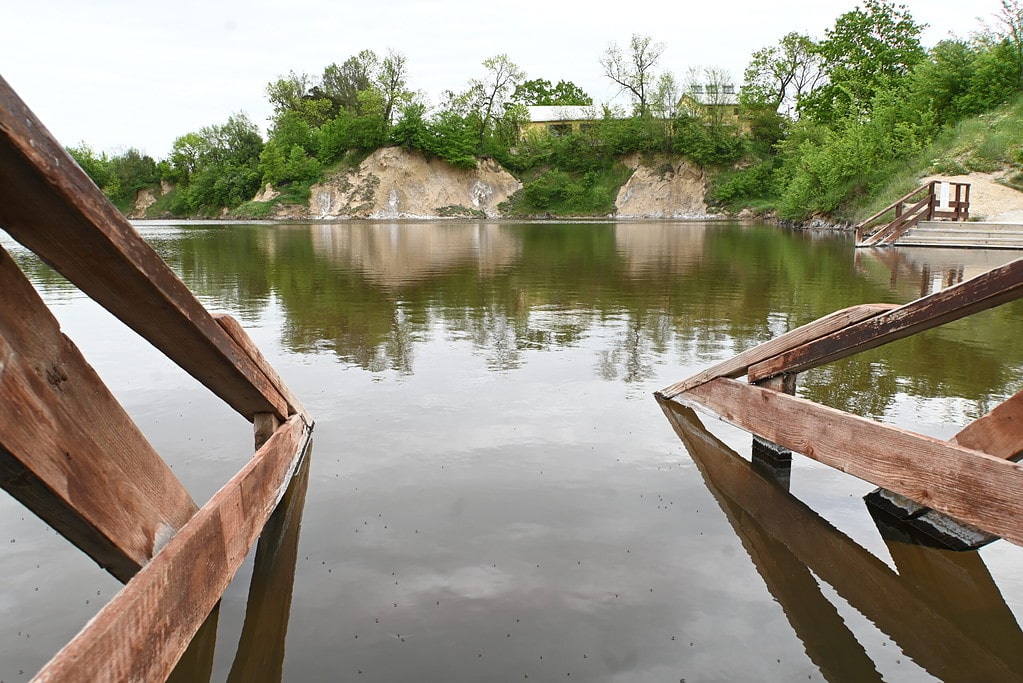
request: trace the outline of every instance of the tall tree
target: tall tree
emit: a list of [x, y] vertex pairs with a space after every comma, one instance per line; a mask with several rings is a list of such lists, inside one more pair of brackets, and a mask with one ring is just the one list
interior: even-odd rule
[[926, 55], [920, 43], [920, 35], [926, 25], [915, 22], [905, 5], [896, 5], [890, 0], [865, 0], [864, 5], [840, 16], [818, 47], [829, 82], [804, 98], [800, 104], [801, 113], [809, 115], [815, 122], [832, 125], [847, 117], [862, 118], [869, 114], [872, 101], [879, 92], [900, 82]]
[[482, 149], [486, 133], [491, 127], [496, 113], [502, 112], [505, 102], [514, 89], [525, 77], [525, 72], [510, 60], [505, 53], [484, 60], [482, 65], [488, 71], [483, 79], [475, 79], [470, 82], [470, 90], [477, 104], [480, 118], [479, 147]]
[[1002, 0], [1000, 12], [995, 15], [998, 27], [994, 33], [1008, 47], [1013, 59], [1017, 87], [1023, 91], [1023, 4], [1018, 0]]
[[649, 91], [656, 80], [654, 69], [665, 48], [663, 43], [653, 42], [651, 37], [633, 34], [630, 41], [628, 54], [624, 53], [616, 43], [611, 43], [599, 60], [605, 76], [620, 87], [621, 92], [629, 92], [634, 100], [637, 113], [642, 117], [649, 113]]
[[389, 49], [380, 64], [374, 80], [374, 84], [381, 94], [384, 124], [389, 127], [393, 122], [396, 109], [411, 102], [413, 95], [408, 89], [407, 82], [407, 71], [406, 58], [402, 53]]
[[319, 89], [320, 93], [334, 104], [334, 114], [343, 109], [358, 114], [362, 114], [361, 107], [360, 94], [370, 89], [374, 81], [379, 62], [377, 55], [371, 50], [366, 49], [350, 57], [339, 66], [335, 63], [328, 65], [324, 70]]
[[778, 44], [765, 47], [753, 53], [744, 74], [744, 83], [742, 89], [743, 104], [757, 108], [767, 106], [790, 118], [795, 118], [801, 99], [826, 82], [826, 78], [821, 55], [812, 39], [796, 32], [791, 32], [782, 37]]
[[593, 102], [591, 97], [577, 85], [569, 81], [561, 80], [554, 86], [548, 79], [533, 79], [523, 82], [516, 86], [510, 100], [526, 106], [591, 106]]

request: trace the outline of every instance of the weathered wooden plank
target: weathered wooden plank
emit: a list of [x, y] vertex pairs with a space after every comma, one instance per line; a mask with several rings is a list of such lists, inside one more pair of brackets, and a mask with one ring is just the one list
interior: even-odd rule
[[5, 249], [0, 249], [0, 389], [0, 481], [6, 490], [120, 580], [127, 581], [198, 509], [187, 492], [155, 451], [71, 341], [61, 333], [59, 324]]
[[248, 419], [256, 412], [275, 412], [286, 418], [286, 403], [172, 271], [112, 205], [1, 77], [0, 82], [0, 188], [4, 189], [0, 207], [0, 226], [155, 346]]
[[747, 350], [729, 359], [679, 382], [658, 391], [656, 395], [661, 398], [669, 399], [693, 387], [717, 377], [737, 377], [745, 374], [748, 367], [813, 340], [898, 307], [896, 304], [864, 304], [840, 310], [792, 330], [777, 337]]
[[680, 402], [709, 410], [736, 425], [796, 452], [887, 489], [1023, 546], [1023, 466], [979, 452], [879, 423], [805, 400], [725, 378], [719, 378], [694, 388], [676, 398]]
[[243, 626], [232, 667], [227, 679], [227, 683], [279, 683], [282, 679], [286, 637], [290, 616], [301, 524], [308, 484], [311, 453], [311, 446], [280, 504], [266, 525], [257, 545]]
[[1021, 297], [1023, 293], [1023, 258], [1017, 260], [968, 280], [855, 324], [753, 365], [748, 370], [749, 382], [756, 382], [778, 374], [800, 372], [900, 339]]
[[987, 414], [968, 425], [951, 439], [950, 443], [984, 452], [995, 457], [1007, 459], [1013, 458], [1023, 452], [1023, 390], [997, 406]]
[[[704, 477], [705, 481], [770, 588], [779, 580], [775, 575], [790, 553], [887, 635], [914, 661], [941, 680], [1023, 680], [1023, 635], [981, 562], [972, 561], [973, 553], [954, 553], [925, 549], [932, 566], [900, 564], [898, 575], [884, 562], [839, 531], [800, 500], [758, 474], [754, 467], [708, 432], [689, 408], [670, 401], [661, 401], [662, 409]], [[797, 629], [809, 653], [836, 646], [828, 638], [829, 624], [802, 623]], [[804, 597], [771, 589], [790, 619], [812, 619], [803, 606], [795, 603]], [[953, 578], [941, 592], [934, 592], [928, 579], [936, 564], [944, 567], [943, 577]], [[960, 606], [968, 603], [983, 611], [984, 620], [964, 618]], [[758, 539], [756, 546], [747, 542]]]
[[307, 425], [313, 426], [313, 418], [304, 407], [299, 400], [283, 381], [270, 363], [266, 360], [258, 346], [255, 344], [236, 319], [226, 314], [213, 314], [214, 318], [230, 337], [238, 347], [242, 349], [260, 371], [281, 396], [286, 400], [290, 414], [300, 414]]
[[280, 500], [308, 444], [309, 431], [297, 414], [284, 423], [240, 472], [223, 487], [92, 621], [37, 674], [33, 681], [164, 681], [192, 638], [222, 594]]

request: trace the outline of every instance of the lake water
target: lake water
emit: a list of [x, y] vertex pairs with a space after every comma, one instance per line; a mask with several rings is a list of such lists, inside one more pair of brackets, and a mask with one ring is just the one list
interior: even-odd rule
[[[866, 302], [904, 302], [1015, 258], [1019, 252], [915, 250], [862, 253], [845, 234], [785, 231], [768, 225], [730, 222], [589, 222], [583, 223], [357, 222], [285, 225], [142, 225], [140, 231], [209, 309], [234, 314], [316, 419], [298, 535], [286, 534], [283, 566], [265, 567], [249, 556], [179, 674], [183, 679], [306, 681], [550, 681], [929, 680], [1023, 678], [1023, 551], [1005, 541], [958, 555], [884, 540], [861, 499], [872, 485], [796, 456], [788, 493], [750, 468], [751, 436], [701, 414], [709, 432], [691, 454], [674, 430], [690, 417], [663, 412], [651, 393], [739, 351], [840, 308]], [[799, 396], [945, 439], [1023, 386], [1023, 303], [1017, 302], [800, 376]], [[251, 426], [147, 344], [7, 238], [1, 237], [71, 336], [200, 504], [251, 456]], [[0, 682], [27, 680], [117, 592], [118, 583], [7, 495], [1, 495]], [[277, 614], [274, 629], [249, 628], [259, 614]]]

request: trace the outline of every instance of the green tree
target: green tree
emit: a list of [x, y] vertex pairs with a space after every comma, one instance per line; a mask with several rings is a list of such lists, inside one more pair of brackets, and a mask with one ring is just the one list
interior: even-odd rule
[[616, 43], [611, 43], [599, 59], [604, 75], [619, 87], [621, 92], [628, 92], [633, 98], [637, 114], [645, 117], [648, 113], [648, 103], [649, 91], [656, 80], [655, 68], [665, 48], [664, 43], [652, 42], [652, 37], [633, 34], [630, 40], [629, 51], [626, 55]]
[[244, 114], [235, 114], [224, 124], [208, 126], [180, 137], [174, 143], [170, 160], [171, 178], [180, 183], [173, 212], [190, 213], [237, 205], [252, 198], [259, 187], [262, 176], [260, 169], [260, 157], [264, 144], [257, 128]]
[[483, 61], [482, 65], [486, 71], [486, 75], [481, 79], [474, 79], [470, 82], [469, 99], [478, 117], [479, 123], [478, 142], [479, 150], [482, 151], [486, 135], [492, 131], [494, 119], [503, 114], [505, 104], [513, 90], [525, 77], [525, 72], [510, 60], [506, 54], [500, 54]]
[[77, 146], [64, 148], [71, 155], [82, 169], [93, 181], [97, 187], [102, 188], [109, 182], [110, 176], [109, 160], [105, 153], [96, 154], [88, 144], [82, 141]]
[[795, 118], [801, 98], [811, 93], [826, 80], [820, 52], [812, 39], [795, 31], [784, 35], [777, 45], [768, 46], [754, 52], [744, 74], [742, 93], [743, 104], [748, 108], [770, 107], [790, 118]]
[[531, 79], [517, 85], [509, 100], [527, 106], [591, 106], [593, 102], [591, 97], [577, 85], [569, 81], [561, 80], [554, 86], [548, 79]]
[[803, 98], [800, 103], [800, 112], [821, 123], [835, 124], [845, 117], [863, 117], [868, 115], [873, 98], [883, 90], [895, 85], [909, 74], [913, 67], [926, 57], [919, 39], [925, 25], [916, 23], [905, 6], [895, 4], [889, 0], [865, 0], [864, 5], [840, 16], [818, 47], [829, 82]]
[[373, 51], [366, 49], [350, 57], [340, 65], [330, 64], [324, 70], [320, 84], [314, 88], [314, 94], [329, 99], [333, 105], [332, 114], [336, 115], [340, 110], [346, 110], [358, 115], [362, 113], [362, 102], [359, 95], [370, 89], [373, 85], [380, 60]]

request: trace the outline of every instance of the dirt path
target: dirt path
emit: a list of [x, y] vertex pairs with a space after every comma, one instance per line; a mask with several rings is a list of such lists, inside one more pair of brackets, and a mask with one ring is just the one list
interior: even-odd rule
[[970, 183], [970, 220], [998, 223], [1014, 223], [1023, 224], [1023, 193], [1001, 184], [996, 181], [1006, 174], [1003, 172], [995, 172], [953, 176], [932, 176], [921, 179], [921, 184], [934, 180]]

